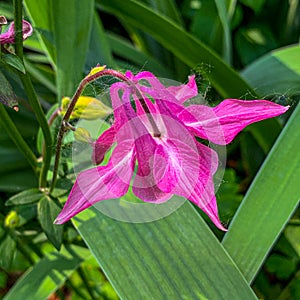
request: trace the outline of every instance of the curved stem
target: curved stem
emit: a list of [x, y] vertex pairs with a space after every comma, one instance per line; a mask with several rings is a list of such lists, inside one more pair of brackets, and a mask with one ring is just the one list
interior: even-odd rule
[[59, 161], [63, 138], [64, 134], [66, 130], [66, 125], [69, 120], [73, 110], [80, 96], [84, 89], [88, 84], [101, 77], [106, 76], [111, 76], [117, 78], [126, 83], [133, 88], [149, 120], [154, 132], [154, 136], [160, 137], [160, 132], [141, 93], [137, 87], [134, 82], [121, 73], [117, 71], [109, 69], [105, 69], [94, 74], [86, 76], [80, 83], [75, 93], [72, 98], [67, 110], [63, 118], [58, 135], [57, 139], [55, 159], [52, 180], [49, 192], [50, 193], [52, 192], [55, 186], [58, 172]]
[[[39, 182], [39, 187], [44, 189], [47, 185], [47, 173], [49, 169], [51, 160], [52, 150], [52, 139], [49, 127], [46, 118], [39, 101], [35, 92], [30, 78], [27, 72], [24, 74], [19, 72], [19, 76], [21, 80], [28, 98], [30, 104], [37, 119], [41, 127], [45, 142], [45, 153], [41, 170]], [[23, 63], [23, 50], [22, 27], [22, 0], [14, 0], [14, 7], [15, 29], [15, 48], [16, 54], [21, 60]]]

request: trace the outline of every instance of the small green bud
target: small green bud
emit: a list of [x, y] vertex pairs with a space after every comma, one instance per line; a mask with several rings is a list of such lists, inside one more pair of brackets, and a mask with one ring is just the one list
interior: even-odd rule
[[92, 139], [89, 132], [85, 128], [79, 127], [74, 131], [74, 136], [76, 140], [81, 142], [88, 143], [90, 144], [92, 141]]
[[[110, 114], [112, 113], [112, 109], [105, 105], [99, 100], [95, 98], [91, 97], [84, 96], [80, 96], [72, 112], [70, 119], [71, 120], [79, 118], [90, 120], [94, 120], [100, 118], [104, 118]], [[62, 98], [61, 114], [64, 115], [68, 107], [70, 102], [70, 98], [66, 97]]]
[[18, 226], [19, 224], [20, 219], [16, 211], [10, 211], [8, 215], [5, 218], [5, 219], [4, 223], [5, 227], [12, 228], [14, 228]]

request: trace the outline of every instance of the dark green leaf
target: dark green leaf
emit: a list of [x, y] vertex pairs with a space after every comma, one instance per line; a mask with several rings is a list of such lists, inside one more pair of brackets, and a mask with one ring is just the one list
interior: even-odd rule
[[14, 240], [11, 236], [10, 234], [6, 234], [6, 235], [2, 240], [1, 238], [0, 249], [0, 265], [3, 269], [7, 270], [10, 266], [14, 257], [16, 248], [16, 244]]
[[18, 107], [18, 104], [16, 96], [10, 84], [0, 69], [0, 87], [1, 85], [0, 94], [0, 102], [7, 106], [12, 107], [10, 108]]
[[97, 0], [98, 6], [112, 13], [118, 17], [122, 17], [128, 23], [148, 33], [166, 48], [168, 49], [176, 56], [189, 66], [193, 68], [200, 64], [206, 64], [211, 67], [211, 72], [209, 75], [210, 80], [219, 93], [226, 98], [238, 98], [247, 93], [251, 88], [237, 73], [221, 60], [219, 56], [205, 45], [184, 30], [176, 24], [168, 19], [161, 16], [150, 9], [132, 0], [125, 1], [111, 0]]
[[15, 55], [11, 54], [5, 54], [1, 57], [4, 62], [17, 70], [25, 74], [25, 68], [23, 63], [19, 57]]
[[60, 1], [50, 0], [51, 4], [49, 8], [52, 14], [53, 25], [53, 29], [56, 51], [56, 74], [58, 94], [58, 99], [60, 102], [63, 96], [72, 96], [77, 86], [82, 78], [88, 47], [94, 14], [94, 0], [68, 0]]
[[34, 267], [30, 269], [22, 276], [5, 297], [5, 300], [28, 299], [46, 299], [63, 284], [68, 277], [73, 273], [84, 260], [90, 258], [91, 254], [86, 248], [75, 246], [70, 246], [62, 248], [60, 252], [52, 252], [38, 262]]
[[8, 200], [5, 204], [8, 206], [11, 205], [16, 205], [27, 204], [36, 202], [43, 197], [43, 193], [38, 189], [37, 188], [33, 188], [33, 189], [26, 190], [16, 194], [10, 198]]
[[121, 57], [126, 61], [130, 60], [129, 61], [134, 64], [139, 68], [143, 66], [148, 70], [154, 72], [158, 76], [170, 77], [171, 75], [167, 68], [165, 67], [154, 58], [140, 51], [135, 47], [123, 38], [110, 33], [107, 37], [113, 52], [117, 55]]
[[53, 223], [55, 219], [59, 213], [61, 209], [61, 208], [54, 200], [47, 196], [44, 196], [40, 201], [38, 204], [38, 218], [43, 230], [52, 244], [59, 250], [62, 242], [63, 232], [63, 226], [61, 225], [54, 225]]
[[273, 274], [278, 278], [282, 280], [286, 280], [293, 274], [296, 269], [296, 262], [283, 256], [276, 254], [272, 254], [268, 259], [266, 262], [265, 266], [268, 271], [269, 272]]
[[253, 9], [256, 13], [260, 12], [263, 6], [266, 1], [267, 0], [240, 0], [240, 2], [249, 7]]
[[88, 51], [85, 64], [87, 71], [98, 64], [103, 65], [107, 65], [111, 67], [115, 66], [115, 63], [113, 59], [109, 43], [99, 16], [95, 12], [93, 19], [91, 34]]
[[9, 172], [10, 173], [2, 174], [0, 176], [0, 189], [1, 191], [12, 192], [18, 192], [35, 187], [39, 184], [35, 175], [31, 170], [27, 169], [21, 169], [21, 170]]

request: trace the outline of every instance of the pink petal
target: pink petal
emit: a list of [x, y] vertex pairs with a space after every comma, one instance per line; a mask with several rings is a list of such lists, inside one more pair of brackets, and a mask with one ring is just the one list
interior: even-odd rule
[[281, 115], [289, 109], [289, 105], [285, 107], [269, 101], [263, 100], [259, 100], [245, 101], [233, 99], [226, 99], [217, 106], [213, 108], [207, 107], [207, 106], [193, 105], [185, 109], [182, 109], [178, 116], [195, 134], [202, 138], [208, 139], [210, 141], [217, 144], [224, 145], [229, 143], [234, 139], [237, 134], [247, 126], [253, 123], [269, 118], [275, 117]]
[[162, 144], [157, 146], [154, 155], [154, 173], [155, 181], [160, 190], [167, 193], [171, 193], [177, 185], [179, 180], [182, 166], [181, 167], [181, 162], [179, 158], [181, 153], [180, 154], [180, 149], [177, 148], [175, 144], [168, 140]]
[[[15, 29], [14, 22], [12, 22], [6, 32], [2, 34], [0, 34], [0, 44], [13, 43], [14, 43], [14, 33]], [[23, 40], [24, 40], [30, 36], [32, 34], [33, 30], [33, 29], [30, 23], [24, 20], [22, 20], [22, 26], [23, 36]]]
[[224, 231], [228, 231], [222, 224], [218, 216], [218, 211], [217, 204], [215, 196], [213, 179], [213, 175], [216, 170], [218, 159], [217, 155], [215, 151], [197, 142], [198, 153], [200, 160], [200, 170], [197, 183], [194, 189], [187, 198], [189, 200], [195, 204], [205, 213], [206, 213], [213, 223], [220, 229]]
[[131, 142], [124, 142], [117, 146], [114, 150], [111, 158], [107, 166], [101, 166], [84, 171], [79, 174], [68, 198], [62, 210], [55, 221], [55, 224], [62, 224], [83, 210], [100, 201], [110, 199], [122, 197], [127, 191], [133, 174], [135, 159], [135, 155], [133, 145]]
[[116, 136], [115, 126], [112, 126], [101, 134], [101, 135], [93, 145], [93, 149], [92, 158], [93, 162], [97, 165], [101, 164], [107, 151], [110, 149], [115, 141], [115, 134]]
[[138, 164], [137, 172], [134, 180], [132, 189], [134, 194], [142, 200], [146, 202], [151, 202], [160, 203], [165, 201], [169, 199], [173, 195], [161, 191], [157, 185], [156, 179], [154, 175], [153, 170], [155, 170], [154, 160], [157, 145], [153, 139], [149, 134], [144, 134], [135, 140], [136, 152]]
[[171, 86], [167, 88], [168, 92], [172, 94], [180, 103], [184, 103], [187, 100], [198, 95], [198, 88], [195, 81], [195, 75], [191, 75], [193, 76], [189, 76], [189, 80], [187, 84], [185, 84], [177, 86]]

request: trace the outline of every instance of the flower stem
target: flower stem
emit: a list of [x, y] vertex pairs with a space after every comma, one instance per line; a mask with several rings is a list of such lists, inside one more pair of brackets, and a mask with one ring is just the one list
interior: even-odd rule
[[78, 267], [77, 272], [81, 279], [85, 287], [91, 298], [91, 299], [96, 300], [95, 295], [94, 297], [93, 291], [90, 286], [88, 282], [88, 280], [86, 276], [82, 267], [83, 266], [79, 266], [79, 269]]
[[161, 136], [158, 128], [143, 97], [142, 94], [136, 86], [134, 82], [121, 73], [117, 71], [109, 69], [105, 69], [90, 75], [86, 76], [80, 83], [75, 93], [72, 98], [65, 114], [62, 121], [58, 135], [57, 139], [55, 159], [53, 171], [53, 175], [51, 184], [49, 192], [50, 193], [52, 192], [55, 186], [57, 177], [60, 155], [64, 133], [65, 133], [67, 129], [67, 125], [73, 110], [81, 94], [86, 86], [90, 83], [101, 77], [106, 76], [111, 76], [117, 78], [126, 83], [133, 88], [153, 128], [155, 136]]
[[35, 173], [37, 170], [37, 162], [36, 157], [28, 145], [24, 140], [19, 131], [13, 122], [2, 104], [0, 104], [0, 124], [3, 128], [6, 131], [17, 147], [27, 160], [30, 165], [34, 171]]
[[[21, 80], [28, 98], [29, 102], [38, 121], [41, 127], [45, 142], [45, 150], [43, 162], [40, 175], [39, 184], [39, 188], [45, 188], [47, 185], [47, 173], [49, 169], [51, 160], [52, 144], [52, 139], [49, 127], [46, 118], [39, 101], [35, 92], [30, 78], [27, 72], [24, 74], [19, 72], [19, 76]], [[16, 54], [21, 60], [23, 63], [23, 50], [22, 27], [22, 0], [13, 0], [14, 8], [15, 30], [15, 50]]]

